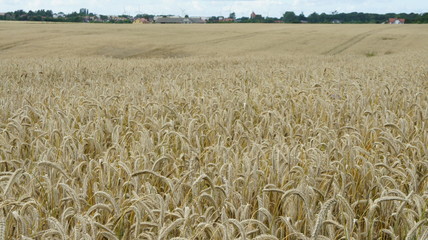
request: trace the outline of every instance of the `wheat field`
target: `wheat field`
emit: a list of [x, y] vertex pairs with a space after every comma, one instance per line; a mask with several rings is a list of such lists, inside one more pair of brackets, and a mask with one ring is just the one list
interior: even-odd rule
[[285, 24], [173, 25], [44, 24], [0, 22], [0, 193], [0, 239], [316, 239], [384, 239], [399, 240], [428, 239], [428, 46], [428, 25], [387, 26], [383, 25], [289, 25]]

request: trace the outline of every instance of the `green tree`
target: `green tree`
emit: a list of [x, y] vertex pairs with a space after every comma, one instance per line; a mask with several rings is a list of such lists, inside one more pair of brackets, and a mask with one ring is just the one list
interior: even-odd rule
[[319, 16], [319, 22], [322, 23], [326, 23], [330, 22], [329, 20], [329, 16], [325, 13], [321, 13]]
[[134, 17], [137, 18], [143, 18], [147, 20], [150, 20], [154, 18], [154, 15], [146, 14], [138, 14]]
[[284, 13], [283, 17], [283, 21], [286, 23], [294, 23], [298, 22], [298, 18], [295, 13], [291, 11], [288, 11]]
[[14, 12], [13, 15], [13, 19], [16, 20], [28, 20], [29, 12], [28, 14], [23, 10], [18, 10]]
[[215, 16], [213, 16], [208, 19], [208, 23], [218, 23], [219, 21], [219, 17]]
[[241, 18], [236, 21], [243, 23], [247, 23], [250, 22], [250, 18], [248, 17], [241, 17]]
[[132, 16], [124, 14], [117, 16], [119, 17], [128, 19], [132, 19]]
[[419, 22], [420, 23], [428, 23], [428, 13], [425, 13], [421, 15], [419, 19], [420, 19]]
[[308, 21], [312, 23], [319, 23], [319, 14], [315, 12], [311, 14], [308, 16]]
[[297, 17], [299, 22], [304, 21], [308, 20], [307, 19], [302, 11], [298, 17]]
[[108, 16], [104, 15], [100, 15], [100, 19], [103, 21], [107, 21], [109, 18]]

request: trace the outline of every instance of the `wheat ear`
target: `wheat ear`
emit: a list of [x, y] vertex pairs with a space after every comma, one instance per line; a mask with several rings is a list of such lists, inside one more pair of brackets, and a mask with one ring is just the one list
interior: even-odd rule
[[5, 232], [6, 222], [6, 218], [2, 215], [0, 218], [0, 240], [5, 240], [6, 238], [5, 239], [6, 230]]
[[332, 199], [331, 199], [326, 202], [325, 202], [320, 211], [318, 215], [318, 216], [311, 238], [312, 240], [316, 240], [323, 224], [324, 220], [326, 217], [329, 210], [337, 201], [338, 200]]

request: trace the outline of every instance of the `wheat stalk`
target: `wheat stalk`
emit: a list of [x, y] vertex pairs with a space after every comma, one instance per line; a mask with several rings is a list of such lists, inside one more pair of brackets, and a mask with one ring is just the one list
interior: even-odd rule
[[5, 189], [4, 187], [3, 196], [6, 197], [7, 197], [9, 192], [11, 189], [14, 183], [17, 181], [24, 171], [24, 170], [20, 168], [15, 171], [9, 179], [8, 184], [7, 182]]
[[413, 239], [417, 232], [418, 228], [419, 228], [427, 222], [428, 222], [428, 219], [425, 219], [421, 220], [414, 225], [409, 231], [406, 236], [405, 240], [409, 240]]
[[160, 231], [160, 234], [158, 239], [163, 239], [167, 238], [168, 234], [173, 230], [183, 223], [186, 220], [182, 218], [176, 220], [168, 226], [163, 227]]
[[6, 238], [6, 217], [3, 216], [3, 213], [0, 217], [0, 240], [5, 240]]
[[324, 221], [330, 208], [335, 204], [337, 203], [337, 200], [333, 198], [324, 203], [319, 212], [318, 215], [314, 228], [311, 235], [311, 239], [316, 240], [318, 239], [318, 236]]
[[[233, 25], [220, 34], [219, 26], [171, 27], [148, 26], [136, 27], [117, 25], [32, 24], [11, 22], [0, 27], [10, 41], [25, 45], [25, 49], [7, 46], [0, 59], [0, 212], [0, 237], [8, 239], [30, 238], [39, 239], [234, 239], [339, 239], [408, 238], [427, 239], [426, 221], [428, 164], [426, 160], [428, 141], [426, 130], [428, 116], [426, 82], [428, 76], [424, 64], [428, 57], [423, 40], [427, 34], [419, 27], [393, 30], [413, 41], [411, 46], [402, 46], [387, 54], [389, 44], [379, 44], [376, 58], [368, 58], [352, 45], [336, 48], [345, 40], [363, 31], [366, 38], [357, 45], [362, 48], [373, 39], [387, 41], [389, 32], [374, 26], [320, 28], [316, 26], [302, 26], [305, 31], [289, 29], [291, 34], [282, 34], [288, 45], [268, 44], [284, 31], [283, 26]], [[129, 46], [129, 34], [122, 34], [106, 48], [102, 47], [103, 37], [96, 40], [68, 36], [71, 31], [108, 37], [114, 32], [130, 33], [142, 32], [156, 40], [156, 48], [149, 47], [144, 40]], [[54, 44], [46, 48], [35, 35], [53, 31], [60, 37], [69, 39], [66, 50]], [[335, 56], [322, 55], [307, 33], [317, 30], [317, 39], [334, 52]], [[180, 46], [165, 46], [164, 34], [174, 36]], [[308, 49], [294, 44], [291, 37], [307, 42]], [[255, 49], [258, 43], [267, 44], [269, 48]], [[25, 32], [28, 42], [18, 32]], [[77, 49], [83, 48], [84, 57]]]

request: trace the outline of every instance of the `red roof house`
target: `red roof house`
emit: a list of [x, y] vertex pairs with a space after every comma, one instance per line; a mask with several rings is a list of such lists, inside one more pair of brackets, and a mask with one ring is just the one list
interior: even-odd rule
[[391, 24], [403, 24], [405, 23], [405, 19], [399, 18], [389, 18], [389, 19], [388, 23]]

